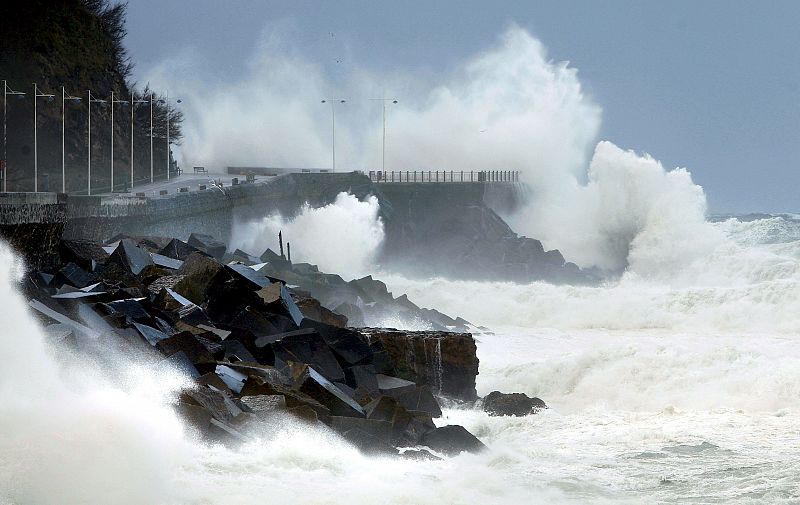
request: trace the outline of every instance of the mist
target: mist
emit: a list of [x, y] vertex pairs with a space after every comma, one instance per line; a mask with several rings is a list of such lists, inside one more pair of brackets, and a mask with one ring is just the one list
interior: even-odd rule
[[710, 253], [718, 239], [705, 225], [706, 197], [685, 169], [668, 170], [647, 155], [624, 150], [607, 141], [597, 142], [602, 109], [584, 90], [574, 66], [551, 60], [543, 44], [523, 28], [513, 25], [500, 35], [495, 45], [445, 70], [435, 78], [411, 74], [380, 75], [360, 65], [333, 80], [318, 61], [292, 49], [292, 31], [274, 29], [255, 45], [246, 76], [232, 81], [226, 76], [202, 78], [201, 58], [187, 50], [154, 68], [148, 77], [162, 86], [182, 90], [187, 124], [182, 152], [184, 165], [203, 164], [219, 171], [226, 165], [328, 168], [331, 164], [331, 108], [320, 99], [346, 96], [347, 102], [336, 109], [336, 144], [337, 170], [369, 170], [381, 167], [381, 105], [368, 99], [386, 95], [400, 100], [387, 109], [386, 170], [519, 170], [532, 195], [528, 204], [513, 215], [505, 217], [517, 232], [542, 240], [546, 248], [559, 248], [568, 261], [617, 273], [627, 268], [645, 276], [668, 274], [675, 266], [674, 257], [679, 251], [683, 261]]

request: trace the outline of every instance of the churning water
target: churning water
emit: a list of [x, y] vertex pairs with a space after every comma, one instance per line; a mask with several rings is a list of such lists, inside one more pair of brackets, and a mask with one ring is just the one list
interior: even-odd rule
[[237, 450], [201, 445], [184, 432], [167, 406], [180, 379], [148, 378], [135, 363], [120, 381], [92, 367], [77, 367], [48, 347], [12, 284], [17, 275], [7, 251], [0, 260], [0, 344], [5, 359], [0, 376], [0, 503], [19, 504], [149, 503], [190, 504], [308, 503], [313, 504], [730, 503], [800, 503], [800, 351], [797, 335], [800, 325], [800, 222], [789, 216], [749, 220], [730, 219], [707, 225], [724, 237], [710, 254], [668, 278], [629, 274], [602, 287], [494, 284], [437, 280], [422, 282], [381, 274], [395, 292], [406, 292], [418, 303], [461, 316], [492, 329], [477, 335], [480, 360], [479, 393], [520, 391], [543, 398], [552, 408], [537, 415], [524, 417], [490, 417], [473, 408], [447, 408], [442, 422], [463, 424], [492, 448], [489, 452], [437, 461], [419, 462], [369, 458], [327, 433], [278, 420], [257, 440]]

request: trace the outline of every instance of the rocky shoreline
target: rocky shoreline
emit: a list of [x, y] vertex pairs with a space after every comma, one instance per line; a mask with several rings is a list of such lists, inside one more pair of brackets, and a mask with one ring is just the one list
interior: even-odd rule
[[[267, 249], [259, 258], [238, 250], [228, 253], [225, 244], [209, 236], [194, 234], [186, 241], [161, 237], [116, 237], [105, 244], [88, 241], [62, 240], [59, 245], [60, 264], [50, 269], [29, 272], [23, 287], [51, 339], [76, 350], [103, 347], [155, 359], [159, 365], [181, 370], [194, 384], [181, 390], [175, 409], [186, 422], [208, 441], [231, 443], [247, 440], [266, 422], [288, 415], [334, 431], [365, 452], [432, 458], [485, 449], [485, 445], [461, 426], [435, 426], [434, 419], [441, 417], [440, 397], [472, 405], [478, 400], [475, 384], [479, 364], [468, 321], [416, 306], [406, 296], [394, 297], [383, 283], [369, 276], [348, 282], [306, 263], [294, 264], [282, 255]], [[494, 392], [483, 407], [493, 415], [534, 413], [545, 405]], [[365, 322], [391, 312], [425, 322], [432, 330], [416, 331], [366, 327]]]

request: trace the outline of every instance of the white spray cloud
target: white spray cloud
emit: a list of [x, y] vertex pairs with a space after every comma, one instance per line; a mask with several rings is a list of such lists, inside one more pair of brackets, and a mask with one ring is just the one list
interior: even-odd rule
[[371, 196], [362, 201], [350, 194], [341, 192], [333, 203], [316, 209], [307, 204], [293, 218], [285, 218], [276, 214], [255, 222], [237, 223], [234, 227], [231, 240], [231, 246], [258, 255], [268, 248], [278, 251], [278, 232], [282, 231], [284, 241], [292, 244], [292, 262], [310, 262], [316, 264], [324, 271], [350, 277], [356, 277], [370, 273], [384, 237], [383, 223], [379, 215], [380, 208], [377, 197]]
[[710, 232], [704, 226], [705, 196], [685, 170], [667, 171], [649, 156], [637, 156], [604, 141], [596, 145], [602, 109], [584, 92], [575, 67], [550, 60], [542, 43], [518, 26], [509, 27], [495, 46], [443, 72], [439, 83], [412, 75], [385, 77], [360, 67], [333, 83], [314, 62], [290, 49], [291, 32], [279, 29], [261, 41], [251, 60], [249, 73], [241, 80], [220, 79], [211, 85], [208, 79], [187, 80], [187, 76], [202, 75], [191, 55], [161, 65], [150, 74], [152, 82], [185, 90], [186, 138], [183, 150], [190, 162], [215, 166], [250, 165], [329, 167], [330, 163], [330, 108], [319, 101], [346, 88], [350, 101], [336, 111], [337, 165], [346, 169], [381, 167], [380, 109], [369, 99], [379, 90], [402, 91], [399, 104], [390, 107], [387, 132], [386, 167], [390, 170], [438, 169], [443, 170], [520, 170], [533, 195], [529, 206], [508, 219], [517, 231], [542, 240], [548, 248], [560, 248], [567, 259], [586, 267], [620, 270], [628, 266], [641, 275], [661, 275], [676, 263], [708, 252]]

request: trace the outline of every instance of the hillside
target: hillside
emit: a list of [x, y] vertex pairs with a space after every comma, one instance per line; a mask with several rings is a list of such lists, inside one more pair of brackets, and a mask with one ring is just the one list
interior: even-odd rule
[[[0, 9], [0, 79], [7, 80], [10, 89], [27, 93], [24, 98], [8, 96], [6, 149], [9, 191], [33, 191], [34, 157], [34, 122], [33, 83], [37, 84], [42, 93], [53, 94], [54, 99], [39, 98], [37, 102], [39, 189], [61, 190], [61, 145], [62, 85], [67, 95], [83, 98], [80, 102], [67, 100], [65, 110], [65, 154], [68, 192], [87, 192], [87, 141], [88, 133], [87, 94], [90, 89], [94, 98], [108, 100], [113, 91], [116, 99], [129, 100], [135, 86], [130, 81], [132, 65], [124, 48], [125, 4], [112, 4], [104, 0], [32, 0], [24, 2], [5, 2]], [[92, 191], [108, 190], [111, 177], [111, 140], [110, 107], [108, 103], [93, 103], [91, 120], [92, 148]], [[131, 108], [126, 104], [116, 104], [114, 112], [114, 169], [115, 189], [120, 190], [130, 180]], [[135, 180], [148, 179], [150, 173], [149, 102], [135, 107]], [[166, 109], [156, 101], [154, 105], [154, 173], [164, 178], [167, 166], [165, 125]], [[180, 139], [180, 113], [173, 108], [171, 115], [170, 136], [173, 142]], [[134, 91], [137, 99], [149, 95], [149, 88]]]

